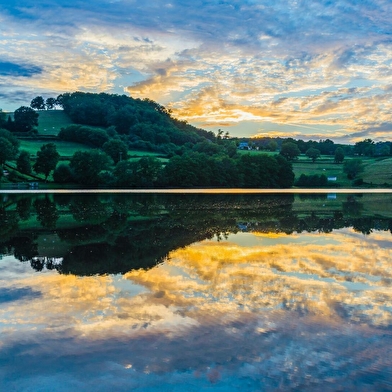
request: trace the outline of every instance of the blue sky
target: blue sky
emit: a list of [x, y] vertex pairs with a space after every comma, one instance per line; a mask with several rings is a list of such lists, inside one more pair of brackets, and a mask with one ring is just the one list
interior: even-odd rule
[[57, 1], [5, 1], [0, 10], [0, 109], [11, 110], [29, 103], [36, 95], [54, 96], [67, 91], [109, 92], [143, 98], [148, 97], [172, 109], [176, 117], [210, 130], [224, 129], [234, 136], [249, 136], [256, 135], [301, 137], [307, 139], [331, 138], [337, 141], [357, 141], [369, 137], [375, 140], [391, 140], [392, 122], [392, 22], [392, 1], [316, 0], [205, 0], [141, 1], [131, 0]]

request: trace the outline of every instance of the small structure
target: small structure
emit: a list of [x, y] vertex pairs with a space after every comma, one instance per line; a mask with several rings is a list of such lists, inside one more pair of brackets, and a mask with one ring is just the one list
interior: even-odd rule
[[328, 177], [327, 180], [330, 181], [337, 181], [337, 177]]
[[249, 144], [246, 142], [240, 142], [240, 145], [239, 143], [238, 149], [243, 150], [249, 150]]

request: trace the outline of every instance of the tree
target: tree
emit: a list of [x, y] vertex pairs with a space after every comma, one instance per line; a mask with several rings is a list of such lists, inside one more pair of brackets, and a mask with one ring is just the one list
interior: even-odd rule
[[6, 124], [6, 113], [3, 112], [1, 108], [0, 110], [0, 128], [4, 128], [4, 127]]
[[31, 101], [30, 106], [33, 109], [40, 110], [44, 110], [45, 108], [45, 101], [43, 97], [41, 96], [37, 96]]
[[56, 105], [57, 102], [55, 98], [51, 98], [51, 97], [46, 99], [46, 109], [49, 110], [53, 109]]
[[354, 149], [354, 153], [358, 154], [359, 156], [363, 155], [368, 156], [373, 156], [375, 152], [375, 145], [373, 140], [371, 139], [365, 139], [365, 140], [355, 143]]
[[4, 129], [0, 129], [0, 137], [7, 139], [11, 144], [12, 146], [12, 151], [15, 156], [15, 158], [18, 153], [18, 151], [20, 144], [19, 140], [9, 131]]
[[310, 158], [314, 164], [315, 160], [320, 157], [320, 150], [319, 150], [315, 148], [309, 148], [306, 152], [306, 156]]
[[112, 163], [111, 158], [105, 153], [101, 151], [97, 150], [92, 150], [90, 151], [77, 151], [71, 159], [70, 166], [74, 174], [74, 178], [76, 182], [87, 185], [98, 185], [100, 181], [100, 172], [108, 168]]
[[38, 119], [39, 115], [31, 108], [24, 106], [18, 108], [14, 113], [14, 127], [15, 131], [20, 132], [28, 132], [33, 131], [34, 127], [38, 126]]
[[31, 174], [32, 170], [30, 159], [30, 155], [27, 151], [23, 150], [22, 150], [19, 155], [17, 159], [17, 170], [22, 173], [27, 174]]
[[45, 175], [45, 182], [51, 171], [55, 169], [60, 157], [59, 153], [57, 151], [56, 145], [53, 143], [49, 143], [42, 146], [40, 150], [37, 153], [37, 159], [34, 165], [34, 171], [37, 173], [41, 173]]
[[343, 171], [348, 175], [346, 176], [350, 179], [356, 178], [355, 177], [364, 170], [362, 163], [362, 160], [358, 159], [352, 159], [344, 162]]
[[285, 142], [282, 144], [280, 154], [286, 158], [287, 160], [292, 161], [296, 159], [300, 154], [300, 151], [296, 143], [289, 141], [290, 142]]
[[7, 160], [11, 160], [15, 158], [12, 145], [9, 140], [3, 137], [0, 137], [0, 166], [2, 166]]
[[113, 139], [103, 144], [102, 148], [104, 152], [112, 158], [115, 164], [121, 160], [126, 160], [128, 157], [128, 150], [127, 145], [122, 141], [117, 139]]
[[344, 150], [340, 147], [339, 147], [335, 150], [335, 154], [334, 161], [336, 163], [342, 163], [345, 157]]
[[116, 127], [116, 131], [120, 134], [128, 134], [131, 126], [137, 123], [138, 121], [137, 116], [133, 107], [129, 105], [119, 109], [112, 117], [113, 117], [113, 123]]
[[276, 141], [274, 140], [270, 140], [267, 145], [266, 147], [269, 151], [274, 152], [278, 147], [278, 145]]
[[162, 164], [157, 158], [153, 157], [143, 157], [138, 161], [137, 170], [138, 177], [140, 182], [140, 186], [145, 187], [152, 187], [158, 179], [160, 172], [162, 168]]
[[4, 129], [9, 130], [7, 131], [13, 132], [15, 129], [15, 125], [10, 115], [9, 114], [6, 122], [6, 123], [3, 124]]
[[72, 182], [73, 178], [72, 171], [69, 165], [68, 165], [64, 163], [60, 163], [55, 169], [53, 173], [53, 178], [56, 183], [67, 183]]
[[276, 155], [275, 158], [278, 164], [279, 168], [278, 172], [277, 183], [279, 188], [291, 188], [294, 182], [295, 175], [293, 171], [292, 164], [285, 158], [281, 155]]

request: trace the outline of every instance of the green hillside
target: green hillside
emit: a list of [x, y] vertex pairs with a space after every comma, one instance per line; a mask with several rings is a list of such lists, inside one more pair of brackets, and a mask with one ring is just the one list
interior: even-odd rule
[[67, 114], [62, 110], [49, 110], [45, 111], [39, 111], [38, 127], [37, 128], [39, 135], [57, 135], [62, 127], [65, 127], [69, 125], [73, 124], [73, 122]]

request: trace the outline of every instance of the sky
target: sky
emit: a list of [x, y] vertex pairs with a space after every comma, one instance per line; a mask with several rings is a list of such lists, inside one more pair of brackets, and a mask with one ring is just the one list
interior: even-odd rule
[[12, 111], [23, 105], [28, 106], [34, 96], [53, 97], [65, 92], [81, 91], [126, 94], [136, 98], [150, 98], [173, 110], [174, 116], [202, 128], [214, 131], [221, 129], [233, 136], [278, 136], [317, 140], [329, 138], [337, 142], [354, 142], [368, 138], [378, 141], [392, 140], [392, 68], [392, 0], [192, 0], [96, 0], [92, 1], [72, 0], [2, 0], [0, 10], [0, 109]]

